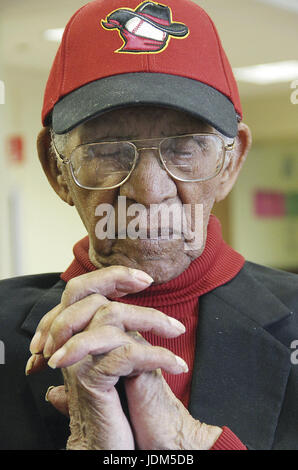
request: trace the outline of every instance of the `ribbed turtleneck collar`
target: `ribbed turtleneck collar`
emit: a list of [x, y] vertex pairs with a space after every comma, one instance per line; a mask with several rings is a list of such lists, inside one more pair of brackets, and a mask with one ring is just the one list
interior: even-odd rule
[[[165, 306], [176, 305], [188, 301], [194, 297], [198, 297], [231, 280], [241, 269], [245, 261], [243, 257], [232, 249], [222, 238], [221, 226], [218, 220], [215, 216], [211, 215], [209, 221], [207, 233], [207, 239], [203, 253], [196, 259], [190, 263], [189, 267], [177, 277], [165, 283], [151, 286], [139, 293], [121, 297], [121, 302], [157, 308], [161, 308]], [[61, 278], [67, 282], [72, 278], [97, 269], [91, 262], [88, 255], [89, 243], [88, 236], [76, 243], [73, 250], [75, 258], [73, 262], [65, 272], [61, 274]]]

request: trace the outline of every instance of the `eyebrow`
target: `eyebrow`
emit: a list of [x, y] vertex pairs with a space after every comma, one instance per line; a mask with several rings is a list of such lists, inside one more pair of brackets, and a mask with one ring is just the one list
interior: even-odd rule
[[93, 143], [102, 142], [111, 142], [126, 141], [130, 141], [137, 140], [137, 136], [120, 136], [112, 137], [107, 135], [107, 136], [98, 137], [90, 141], [83, 141], [82, 145], [83, 144]]

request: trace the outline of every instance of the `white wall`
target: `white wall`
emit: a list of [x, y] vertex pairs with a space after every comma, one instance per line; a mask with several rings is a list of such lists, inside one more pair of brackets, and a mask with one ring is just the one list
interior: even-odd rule
[[[25, 149], [25, 163], [17, 165], [5, 162], [8, 156], [3, 149], [5, 170], [1, 172], [1, 186], [5, 188], [2, 200], [1, 216], [4, 220], [1, 225], [2, 244], [1, 251], [1, 278], [15, 275], [62, 271], [68, 266], [73, 258], [72, 247], [75, 242], [87, 234], [74, 208], [68, 206], [60, 200], [50, 186], [43, 172], [37, 156], [36, 145], [37, 134], [41, 128], [41, 112], [43, 92], [47, 76], [40, 72], [26, 69], [6, 68], [4, 75], [6, 86], [5, 124], [4, 141], [11, 135], [18, 134], [24, 137]], [[17, 233], [9, 233], [9, 239], [13, 246], [10, 254], [6, 225], [11, 225], [11, 219], [17, 222], [13, 227]], [[18, 213], [9, 217], [8, 210], [9, 202]], [[3, 137], [1, 141], [3, 148]]]
[[[0, 111], [0, 187], [1, 191], [0, 200], [0, 277], [4, 276], [9, 272], [11, 263], [9, 250], [7, 248], [9, 245], [9, 229], [8, 224], [7, 201], [7, 187], [6, 166], [4, 146], [5, 124], [6, 124], [5, 115], [5, 111], [7, 106], [5, 103], [5, 95], [3, 101], [3, 97], [1, 94]], [[3, 67], [1, 67], [1, 58], [3, 53], [2, 48], [3, 44], [2, 27], [2, 22], [0, 17], [0, 80], [4, 85], [4, 90], [6, 83], [5, 83]]]

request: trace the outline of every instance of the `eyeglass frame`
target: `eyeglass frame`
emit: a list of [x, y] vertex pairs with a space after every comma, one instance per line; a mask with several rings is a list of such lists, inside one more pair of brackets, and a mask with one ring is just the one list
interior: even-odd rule
[[[114, 189], [123, 185], [128, 180], [135, 168], [140, 155], [140, 150], [158, 150], [159, 159], [162, 164], [162, 166], [173, 179], [178, 181], [190, 183], [207, 181], [219, 175], [225, 163], [226, 157], [226, 153], [233, 150], [235, 146], [235, 139], [230, 144], [226, 144], [223, 137], [216, 133], [200, 133], [186, 134], [175, 136], [171, 136], [160, 138], [156, 138], [131, 140], [123, 140], [86, 142], [77, 146], [72, 149], [69, 158], [62, 158], [64, 156], [58, 152], [53, 137], [52, 140], [52, 144], [57, 158], [65, 165], [70, 165], [71, 175], [76, 185], [83, 189], [92, 190], [107, 190]], [[86, 145], [103, 144], [108, 144], [110, 143], [130, 143], [134, 148], [135, 152], [134, 163], [129, 173], [124, 180], [117, 184], [116, 185], [104, 188], [98, 188], [85, 186], [78, 182], [74, 174], [73, 166], [71, 161], [71, 157], [74, 151], [81, 147]], [[201, 136], [214, 135], [222, 141], [223, 145], [224, 154], [220, 168], [215, 175], [205, 178], [190, 180], [185, 179], [174, 176], [166, 166], [161, 155], [160, 147], [163, 141], [172, 138], [196, 136], [195, 135]], [[150, 147], [137, 147], [134, 143], [143, 142], [147, 142], [153, 141], [158, 142], [158, 146]]]

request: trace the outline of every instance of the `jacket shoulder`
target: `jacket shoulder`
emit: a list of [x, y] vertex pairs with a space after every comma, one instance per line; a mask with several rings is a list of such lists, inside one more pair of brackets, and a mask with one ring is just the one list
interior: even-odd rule
[[233, 279], [219, 287], [210, 293], [211, 298], [218, 299], [225, 305], [227, 309], [233, 309], [236, 316], [241, 313], [246, 318], [267, 329], [274, 324], [279, 325], [285, 320], [298, 338], [298, 275], [249, 262], [245, 262], [244, 266]]
[[6, 279], [0, 281], [0, 316], [2, 323], [8, 316], [11, 320], [12, 313], [14, 317], [19, 317], [26, 314], [39, 299], [60, 280], [60, 273], [46, 273], [44, 274], [20, 276]]
[[8, 299], [12, 294], [15, 299], [18, 294], [24, 294], [28, 295], [30, 293], [33, 295], [40, 295], [50, 288], [59, 281], [61, 273], [45, 273], [41, 274], [20, 276], [0, 280], [0, 297], [1, 303]]
[[60, 278], [61, 273], [52, 273], [46, 273], [29, 275], [19, 276], [4, 279], [0, 280], [0, 292], [1, 294], [3, 289], [15, 288], [15, 286], [19, 287], [34, 286], [42, 288], [44, 287], [46, 288], [50, 287], [56, 283]]
[[246, 274], [251, 277], [274, 295], [291, 310], [296, 311], [298, 310], [298, 276], [297, 274], [265, 266], [250, 262], [246, 262], [243, 268], [243, 274]]

